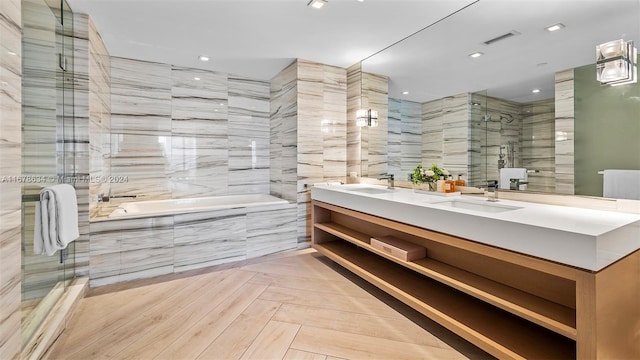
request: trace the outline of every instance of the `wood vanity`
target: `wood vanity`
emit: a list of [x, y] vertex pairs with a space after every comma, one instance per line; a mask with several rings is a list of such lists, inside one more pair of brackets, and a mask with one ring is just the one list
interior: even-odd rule
[[[640, 359], [640, 250], [636, 250], [598, 271], [593, 271], [490, 245], [461, 237], [383, 217], [318, 200], [317, 195], [312, 205], [312, 246], [322, 254], [491, 354], [499, 358], [528, 359]], [[412, 261], [405, 261], [371, 246], [371, 237], [391, 236], [426, 248], [426, 257]]]

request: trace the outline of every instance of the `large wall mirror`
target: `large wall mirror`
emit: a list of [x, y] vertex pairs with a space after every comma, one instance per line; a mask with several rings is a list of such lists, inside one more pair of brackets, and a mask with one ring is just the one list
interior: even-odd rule
[[[596, 45], [618, 39], [633, 40], [640, 46], [640, 2], [635, 0], [481, 0], [429, 26], [422, 31], [362, 61], [361, 65], [364, 76], [382, 75], [388, 82], [368, 81], [369, 107], [379, 106], [380, 127], [362, 129], [363, 138], [387, 140], [366, 142], [361, 152], [363, 165], [362, 175], [374, 177], [384, 172], [395, 173], [397, 178], [404, 178], [418, 162], [443, 166], [456, 176], [460, 173], [471, 185], [482, 186], [487, 180], [500, 179], [500, 168], [527, 168], [528, 184], [522, 190], [596, 196], [602, 196], [602, 176], [599, 172], [605, 169], [640, 169], [640, 83], [613, 87], [601, 85], [596, 79]], [[378, 166], [370, 166], [374, 157]], [[558, 30], [547, 29], [557, 24]]]

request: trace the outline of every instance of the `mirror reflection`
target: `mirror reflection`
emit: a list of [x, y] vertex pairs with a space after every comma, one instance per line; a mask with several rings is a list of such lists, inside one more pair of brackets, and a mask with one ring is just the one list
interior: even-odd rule
[[[596, 80], [596, 46], [616, 39], [635, 40], [636, 48], [640, 40], [640, 3], [636, 0], [546, 1], [517, 1], [482, 0], [465, 9], [428, 27], [423, 31], [363, 61], [361, 94], [367, 106], [379, 113], [379, 126], [374, 128], [362, 127], [360, 155], [362, 176], [376, 177], [386, 172], [394, 173], [398, 179], [405, 179], [419, 161], [426, 166], [436, 163], [446, 168], [456, 177], [459, 173], [471, 186], [484, 186], [487, 180], [499, 180], [501, 188], [534, 191], [597, 196], [603, 196], [603, 169], [640, 170], [640, 83], [605, 87]], [[640, 182], [631, 178], [628, 188], [640, 188]], [[526, 169], [523, 176], [516, 169]], [[558, 30], [548, 31], [553, 24]]]

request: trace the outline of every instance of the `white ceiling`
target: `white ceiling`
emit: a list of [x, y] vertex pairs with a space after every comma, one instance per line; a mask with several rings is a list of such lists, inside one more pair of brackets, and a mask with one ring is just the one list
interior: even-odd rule
[[[307, 6], [308, 0], [67, 0], [74, 12], [86, 13], [91, 16], [111, 55], [212, 70], [266, 80], [270, 79], [296, 58], [305, 59], [345, 68], [463, 8], [457, 13], [381, 53], [370, 58], [363, 65], [365, 70], [389, 76], [391, 96], [423, 101], [469, 91], [489, 89], [490, 94], [521, 101], [554, 96], [544, 93], [531, 97], [529, 87], [553, 88], [552, 72], [593, 62], [596, 44], [622, 37], [640, 42], [640, 0], [364, 0], [331, 0], [323, 9], [315, 10]], [[522, 35], [488, 46], [480, 45], [483, 41], [515, 29]], [[558, 22], [568, 27], [556, 33], [548, 33], [542, 28]], [[487, 55], [472, 60], [467, 55], [475, 51], [482, 51]], [[196, 58], [203, 53], [212, 59], [205, 64]], [[527, 83], [527, 91], [516, 90], [516, 83]], [[411, 91], [408, 96], [399, 95], [404, 90]], [[618, 20], [601, 21], [612, 17]], [[546, 61], [545, 67], [536, 65]]]

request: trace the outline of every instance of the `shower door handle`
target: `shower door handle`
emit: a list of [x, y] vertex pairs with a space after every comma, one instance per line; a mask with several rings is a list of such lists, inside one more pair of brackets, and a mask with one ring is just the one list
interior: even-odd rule
[[59, 66], [65, 73], [67, 70], [67, 60], [65, 56], [61, 53], [59, 53]]

